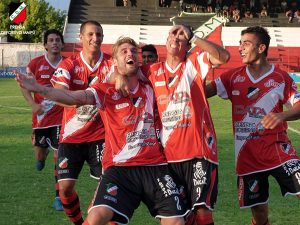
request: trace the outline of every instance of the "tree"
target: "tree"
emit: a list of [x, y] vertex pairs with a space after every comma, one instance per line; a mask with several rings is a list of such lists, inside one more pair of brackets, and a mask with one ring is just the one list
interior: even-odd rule
[[48, 29], [56, 29], [62, 32], [63, 30], [66, 13], [65, 11], [57, 10], [55, 9], [43, 0], [23, 0], [27, 6], [26, 10], [27, 17], [25, 21], [18, 26], [10, 26], [15, 24], [9, 20], [9, 4], [12, 2], [18, 2], [20, 1], [7, 0], [3, 0], [0, 4], [0, 19], [1, 17], [0, 26], [0, 30], [17, 31], [23, 31], [10, 34], [13, 40], [17, 41], [26, 42], [41, 42], [42, 40], [43, 32]]

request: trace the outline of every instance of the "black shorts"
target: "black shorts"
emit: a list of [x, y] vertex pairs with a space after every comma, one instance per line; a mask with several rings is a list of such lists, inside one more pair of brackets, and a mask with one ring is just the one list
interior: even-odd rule
[[134, 166], [120, 167], [116, 166], [108, 168], [103, 175], [97, 189], [89, 211], [100, 206], [107, 207], [114, 211], [114, 215], [112, 221], [127, 224], [132, 216], [135, 209], [139, 206], [141, 201], [144, 202], [153, 217], [159, 218], [176, 217], [183, 217], [188, 213], [182, 201], [178, 188], [174, 182], [167, 165], [162, 165], [158, 166]]
[[58, 148], [59, 139], [60, 129], [62, 127], [58, 126], [53, 126], [55, 127], [51, 127], [42, 129], [34, 129], [32, 133], [32, 142], [34, 146], [37, 146], [43, 148], [47, 148], [50, 146], [53, 150], [57, 150]]
[[268, 178], [270, 175], [274, 177], [278, 183], [281, 190], [282, 196], [293, 195], [300, 195], [300, 160], [291, 160], [276, 168], [266, 171], [242, 176], [238, 176], [237, 180], [238, 190], [238, 195], [240, 208], [248, 208], [252, 207], [256, 205], [265, 204], [268, 202], [269, 194], [269, 185]]
[[218, 188], [218, 165], [212, 163], [203, 158], [200, 159], [196, 158], [191, 160], [181, 162], [173, 163], [169, 163], [169, 166], [176, 183], [183, 186], [184, 194], [184, 199], [189, 209], [194, 210], [198, 206], [204, 206], [210, 210], [214, 209], [217, 200]]
[[102, 174], [102, 166], [101, 162], [105, 146], [104, 140], [99, 140], [92, 142], [75, 144], [67, 143], [62, 143], [59, 145], [58, 156], [58, 180], [69, 179], [77, 179], [83, 166], [85, 161], [87, 162], [90, 168], [90, 176], [96, 179], [100, 178]]

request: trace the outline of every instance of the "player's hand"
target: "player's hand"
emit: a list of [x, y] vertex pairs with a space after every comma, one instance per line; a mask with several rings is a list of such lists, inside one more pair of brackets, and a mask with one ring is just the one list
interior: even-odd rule
[[33, 75], [29, 73], [30, 74], [23, 74], [18, 71], [14, 71], [16, 78], [15, 78], [19, 85], [23, 88], [29, 91], [36, 92], [37, 90], [37, 83]]
[[269, 129], [273, 129], [277, 127], [278, 125], [284, 121], [283, 115], [280, 113], [276, 113], [270, 112], [272, 113], [269, 113], [262, 119], [261, 124], [262, 124], [264, 128]]
[[180, 37], [178, 36], [182, 35], [186, 38], [185, 39], [189, 40], [191, 38], [192, 34], [191, 32], [186, 26], [182, 25], [176, 25], [174, 26], [173, 26], [169, 32], [169, 34], [174, 35], [176, 37]]

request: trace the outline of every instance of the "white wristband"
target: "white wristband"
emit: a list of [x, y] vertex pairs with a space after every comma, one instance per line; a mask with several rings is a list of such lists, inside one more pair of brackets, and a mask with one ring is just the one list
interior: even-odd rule
[[190, 44], [194, 43], [197, 38], [200, 38], [194, 34], [192, 38], [190, 39], [189, 43], [192, 43]]

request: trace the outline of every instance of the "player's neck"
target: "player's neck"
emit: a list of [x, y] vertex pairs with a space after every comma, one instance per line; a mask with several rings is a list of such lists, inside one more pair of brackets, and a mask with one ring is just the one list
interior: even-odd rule
[[179, 64], [184, 61], [184, 57], [180, 57], [171, 55], [167, 55], [167, 57], [166, 61], [168, 65], [172, 70], [176, 69]]
[[60, 54], [61, 53], [55, 54], [53, 54], [47, 53], [47, 58], [51, 63], [52, 65], [56, 65], [61, 61], [62, 57]]
[[248, 68], [251, 75], [254, 79], [258, 79], [259, 78], [265, 74], [271, 69], [272, 65], [265, 59], [266, 60], [261, 60], [259, 63], [253, 64], [248, 65]]
[[82, 53], [83, 57], [88, 64], [93, 68], [97, 63], [101, 56], [101, 51], [94, 52], [90, 52], [82, 51]]
[[132, 76], [127, 77], [128, 82], [130, 91], [134, 91], [138, 84], [138, 77], [136, 75], [132, 75]]

